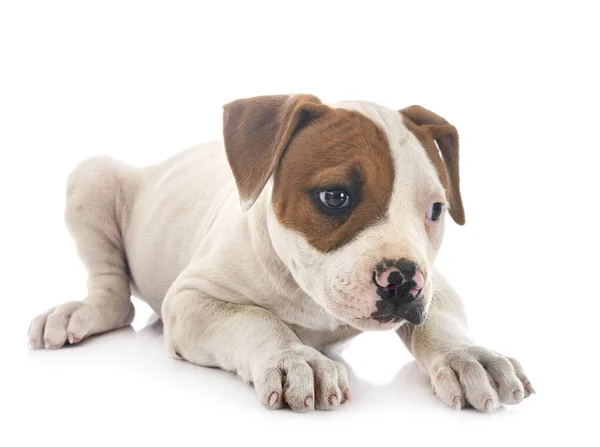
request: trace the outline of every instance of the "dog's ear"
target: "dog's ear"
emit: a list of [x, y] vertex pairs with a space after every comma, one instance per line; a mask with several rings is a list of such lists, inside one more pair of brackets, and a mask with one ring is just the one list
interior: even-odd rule
[[455, 222], [460, 225], [465, 225], [465, 214], [460, 189], [459, 162], [459, 139], [457, 129], [440, 116], [418, 105], [413, 105], [400, 111], [408, 128], [417, 136], [435, 167], [447, 194], [450, 206], [450, 214]]
[[297, 95], [289, 96], [261, 96], [236, 100], [223, 106], [223, 131], [226, 154], [238, 188], [242, 210], [247, 210], [253, 205], [279, 163], [287, 146], [296, 132], [312, 120], [326, 113], [329, 108], [321, 103], [317, 97], [310, 95]]

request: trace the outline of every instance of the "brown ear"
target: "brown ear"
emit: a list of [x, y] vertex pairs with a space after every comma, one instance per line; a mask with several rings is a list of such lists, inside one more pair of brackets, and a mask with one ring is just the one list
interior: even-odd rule
[[285, 150], [296, 131], [313, 119], [324, 114], [328, 109], [317, 97], [310, 95], [281, 96], [261, 96], [236, 100], [223, 106], [223, 131], [226, 154], [237, 185], [242, 207], [245, 210], [249, 209], [257, 199], [281, 159]]
[[460, 190], [459, 163], [459, 139], [457, 130], [442, 117], [418, 105], [413, 105], [400, 111], [408, 128], [417, 136], [435, 167], [442, 183], [447, 193], [450, 206], [450, 214], [455, 222], [460, 225], [465, 225], [465, 215]]

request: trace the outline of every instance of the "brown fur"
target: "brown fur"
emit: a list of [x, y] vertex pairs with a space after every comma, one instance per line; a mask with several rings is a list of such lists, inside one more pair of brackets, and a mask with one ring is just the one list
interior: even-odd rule
[[414, 105], [401, 110], [400, 111], [404, 119], [404, 124], [420, 141], [432, 162], [446, 191], [450, 205], [450, 214], [457, 224], [464, 225], [465, 221], [465, 215], [460, 190], [459, 163], [459, 138], [456, 128], [438, 115], [418, 105]]
[[223, 135], [227, 157], [235, 178], [241, 200], [250, 205], [256, 200], [273, 172], [287, 145], [297, 129], [312, 119], [325, 113], [329, 108], [313, 95], [299, 95], [291, 97], [286, 95], [262, 96], [236, 100], [223, 106]]
[[[322, 252], [329, 252], [348, 242], [363, 229], [385, 216], [390, 202], [395, 174], [389, 145], [385, 134], [368, 118], [357, 112], [340, 109], [330, 109], [322, 116], [314, 120], [299, 132], [290, 144], [275, 174], [273, 202], [275, 213], [282, 225], [295, 230], [302, 234], [313, 247]], [[336, 186], [347, 186], [350, 191], [357, 190], [352, 198], [356, 204], [347, 218], [331, 217], [322, 213], [311, 197], [310, 191], [332, 188]]]

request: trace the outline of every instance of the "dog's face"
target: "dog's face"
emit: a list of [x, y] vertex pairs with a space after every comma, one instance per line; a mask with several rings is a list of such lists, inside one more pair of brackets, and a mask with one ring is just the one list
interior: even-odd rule
[[399, 112], [366, 102], [352, 102], [324, 105], [314, 96], [301, 95], [292, 97], [262, 97], [240, 100], [225, 106], [224, 133], [226, 149], [244, 207], [249, 208], [263, 190], [268, 202], [268, 228], [274, 248], [301, 288], [333, 315], [360, 329], [389, 329], [408, 321], [416, 325], [423, 321], [432, 296], [431, 269], [442, 241], [445, 217], [449, 208], [458, 224], [465, 223], [459, 189], [458, 166], [458, 137], [455, 129], [440, 117], [418, 106], [410, 107]]

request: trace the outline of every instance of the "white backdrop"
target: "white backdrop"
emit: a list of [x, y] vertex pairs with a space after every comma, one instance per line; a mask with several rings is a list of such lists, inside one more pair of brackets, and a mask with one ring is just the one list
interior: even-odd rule
[[[410, 442], [477, 445], [524, 444], [551, 440], [589, 446], [600, 437], [592, 415], [597, 413], [598, 300], [599, 201], [598, 25], [592, 2], [467, 2], [312, 2], [82, 2], [0, 2], [0, 161], [2, 293], [1, 445], [209, 445], [233, 442], [271, 445], [361, 442], [395, 445]], [[466, 302], [472, 335], [478, 342], [522, 361], [538, 393], [520, 405], [485, 416], [470, 410], [455, 412], [439, 403], [394, 333], [365, 334], [334, 351], [350, 368], [354, 401], [333, 413], [298, 414], [263, 410], [252, 389], [230, 374], [170, 360], [163, 348], [160, 332], [146, 322], [150, 311], [140, 302], [133, 328], [93, 339], [78, 347], [54, 352], [28, 352], [26, 334], [30, 318], [55, 304], [85, 297], [85, 274], [62, 222], [66, 175], [78, 161], [90, 155], [107, 154], [140, 165], [159, 161], [196, 143], [220, 138], [221, 105], [239, 97], [292, 92], [314, 93], [323, 100], [366, 99], [397, 108], [419, 103], [455, 123], [461, 136], [462, 186], [468, 224], [461, 228], [449, 222], [439, 264]]]

